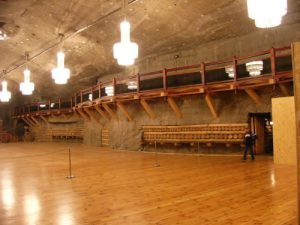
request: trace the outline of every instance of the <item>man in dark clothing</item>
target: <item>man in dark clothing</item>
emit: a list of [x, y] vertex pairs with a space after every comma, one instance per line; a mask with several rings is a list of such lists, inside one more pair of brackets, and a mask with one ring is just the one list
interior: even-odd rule
[[249, 151], [250, 149], [251, 159], [253, 160], [255, 159], [254, 154], [253, 146], [255, 143], [256, 137], [255, 133], [253, 136], [249, 130], [247, 130], [245, 136], [245, 148], [244, 153], [243, 160], [246, 160], [247, 156], [248, 149]]

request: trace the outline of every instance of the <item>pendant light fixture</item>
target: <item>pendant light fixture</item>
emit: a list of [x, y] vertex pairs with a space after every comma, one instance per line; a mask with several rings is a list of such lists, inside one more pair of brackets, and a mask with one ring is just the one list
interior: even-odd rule
[[246, 68], [249, 73], [249, 75], [253, 77], [261, 75], [261, 71], [263, 70], [263, 61], [254, 61], [246, 63]]
[[57, 68], [54, 68], [52, 71], [52, 77], [54, 80], [56, 84], [66, 84], [68, 80], [70, 77], [70, 71], [69, 69], [64, 67], [64, 60], [65, 56], [63, 52], [61, 51], [57, 53]]
[[249, 18], [250, 18], [256, 21], [255, 22], [256, 27], [261, 28], [270, 28], [278, 26], [281, 24], [282, 18], [287, 12], [287, 0], [247, 0], [248, 14]]
[[136, 90], [137, 88], [137, 82], [135, 81], [129, 81], [127, 84], [127, 88], [130, 90]]
[[228, 75], [229, 78], [233, 79], [234, 77], [234, 67], [231, 65], [229, 65], [225, 67], [225, 71]]
[[[120, 25], [121, 37], [121, 41], [113, 45], [113, 54], [115, 59], [117, 59], [118, 64], [121, 65], [126, 66], [133, 65], [135, 60], [138, 56], [138, 45], [130, 40], [130, 23], [126, 20], [126, 16], [125, 15], [125, 19]], [[123, 5], [123, 10], [125, 10], [125, 0], [124, 0]]]
[[28, 59], [28, 53], [25, 54], [26, 58], [26, 69], [24, 71], [24, 82], [20, 83], [20, 91], [21, 91], [23, 95], [31, 95], [34, 90], [35, 85], [34, 84], [33, 82], [30, 82], [30, 72], [27, 67]]
[[9, 101], [11, 97], [11, 91], [10, 93], [7, 89], [7, 83], [4, 79], [4, 81], [2, 81], [2, 91], [0, 91], [0, 101], [3, 102], [9, 102]]
[[113, 96], [114, 94], [114, 87], [112, 86], [109, 86], [105, 87], [105, 92], [107, 96]]

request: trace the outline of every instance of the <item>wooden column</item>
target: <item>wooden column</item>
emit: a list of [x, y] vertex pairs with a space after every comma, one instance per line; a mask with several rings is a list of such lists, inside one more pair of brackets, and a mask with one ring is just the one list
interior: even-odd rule
[[77, 111], [81, 117], [85, 119], [90, 121], [90, 117], [84, 113], [85, 112], [81, 109], [78, 109]]
[[118, 116], [116, 114], [108, 105], [109, 104], [102, 104], [103, 108], [108, 112], [111, 117], [116, 119], [117, 120], [118, 120]]
[[156, 118], [156, 114], [155, 113], [151, 108], [150, 106], [145, 99], [141, 99], [140, 102], [142, 106], [150, 118], [154, 119]]
[[281, 91], [285, 96], [289, 96], [289, 94], [290, 96], [289, 91], [285, 84], [280, 84], [278, 85]]
[[131, 121], [134, 119], [132, 117], [126, 108], [121, 102], [117, 102], [117, 105], [127, 118], [130, 122]]
[[172, 97], [168, 97], [167, 99], [168, 103], [173, 110], [176, 115], [177, 118], [181, 119], [183, 117], [182, 114], [181, 110], [180, 109]]
[[97, 117], [96, 116], [90, 109], [86, 108], [83, 110], [88, 114], [91, 119], [100, 124], [101, 124], [99, 118]]
[[252, 89], [245, 89], [245, 91], [249, 96], [255, 103], [256, 104], [258, 105], [262, 103], [261, 100], [261, 99], [257, 93]]
[[298, 42], [293, 44], [292, 45], [293, 66], [294, 86], [295, 105], [296, 125], [296, 133], [297, 163], [297, 173], [298, 185], [297, 189], [298, 197], [298, 221], [300, 221], [300, 42]]
[[108, 120], [110, 120], [110, 118], [108, 114], [104, 111], [101, 109], [99, 105], [95, 105], [97, 106], [94, 106], [96, 111], [103, 117]]
[[205, 96], [205, 100], [214, 118], [217, 118], [218, 116], [217, 110], [216, 110], [211, 97], [210, 94], [207, 93]]

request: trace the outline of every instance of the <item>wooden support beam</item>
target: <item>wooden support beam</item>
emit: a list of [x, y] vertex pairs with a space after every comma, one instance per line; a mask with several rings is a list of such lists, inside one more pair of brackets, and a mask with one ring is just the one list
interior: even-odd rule
[[256, 104], [258, 105], [262, 103], [261, 100], [260, 96], [254, 91], [256, 90], [250, 89], [245, 89], [245, 91], [249, 96], [255, 103]]
[[82, 118], [90, 121], [90, 117], [86, 114], [84, 112], [82, 109], [78, 109], [77, 111]]
[[134, 119], [132, 117], [126, 108], [121, 102], [117, 102], [117, 105], [127, 118], [130, 122], [131, 121]]
[[43, 116], [41, 114], [40, 118], [47, 124], [48, 124], [48, 120]]
[[118, 120], [118, 116], [117, 115], [108, 105], [109, 104], [102, 104], [103, 108], [108, 112], [111, 117], [112, 118], [116, 118], [114, 119]]
[[285, 84], [279, 84], [279, 87], [283, 95], [284, 93], [285, 96], [289, 96], [289, 94], [290, 96], [289, 91], [287, 87]]
[[91, 110], [87, 108], [85, 108], [84, 111], [88, 114], [90, 118], [94, 120], [96, 122], [100, 124], [101, 124], [99, 118], [95, 116]]
[[168, 97], [167, 99], [168, 103], [175, 113], [177, 118], [181, 119], [183, 117], [182, 114], [181, 110], [180, 109], [172, 97]]
[[218, 114], [213, 103], [211, 96], [208, 94], [206, 94], [205, 97], [206, 104], [207, 104], [214, 118], [217, 118], [218, 116]]
[[29, 121], [27, 118], [23, 117], [22, 116], [22, 120], [30, 126], [32, 127], [36, 125], [33, 124], [33, 122]]
[[152, 110], [150, 106], [145, 99], [141, 99], [140, 102], [145, 111], [148, 115], [150, 118], [155, 119], [156, 117], [156, 115], [154, 111]]
[[97, 106], [94, 106], [95, 110], [103, 117], [108, 120], [110, 120], [110, 118], [108, 114], [104, 111], [101, 109], [99, 105], [95, 105]]
[[39, 126], [40, 126], [40, 122], [32, 116], [30, 117], [32, 121], [33, 121]]

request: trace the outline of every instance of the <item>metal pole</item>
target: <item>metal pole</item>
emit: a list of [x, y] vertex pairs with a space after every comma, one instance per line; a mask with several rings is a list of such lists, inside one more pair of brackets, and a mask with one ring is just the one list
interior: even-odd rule
[[73, 175], [72, 174], [72, 167], [71, 154], [71, 150], [69, 147], [69, 175], [65, 177], [68, 179], [72, 179], [76, 177]]
[[160, 167], [159, 162], [158, 164], [158, 160], [157, 147], [157, 143], [155, 140], [155, 167]]

